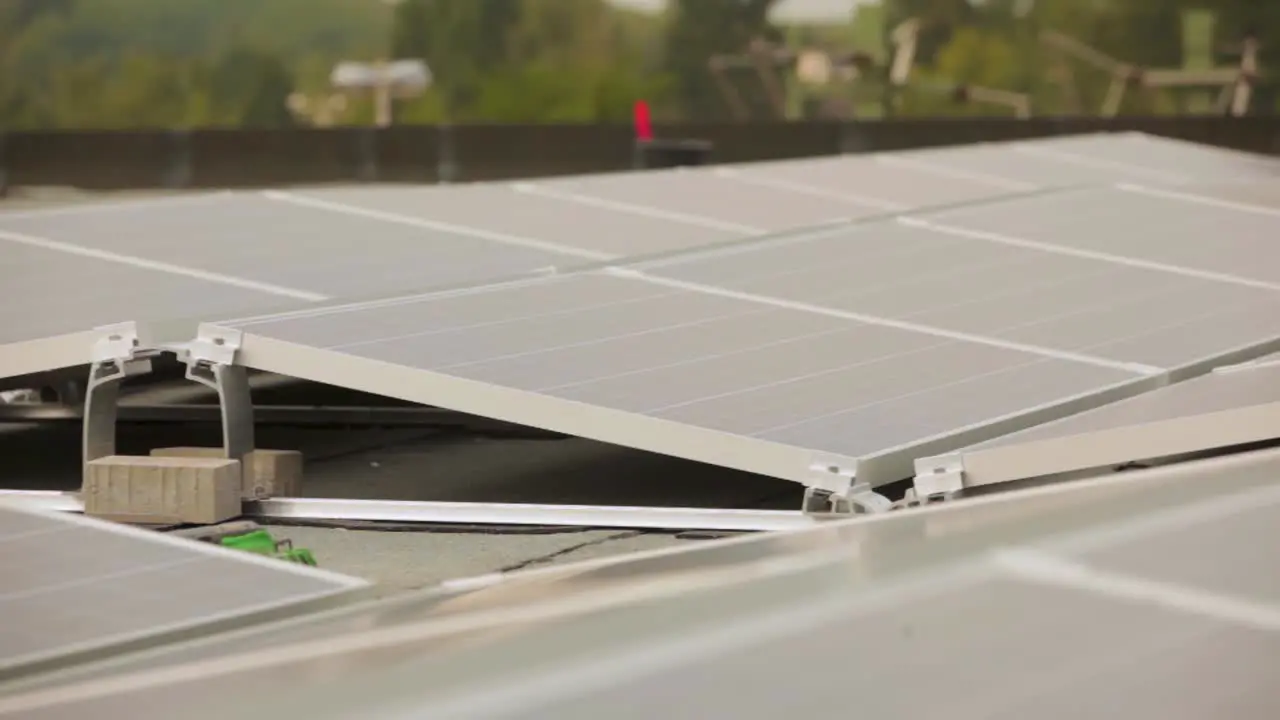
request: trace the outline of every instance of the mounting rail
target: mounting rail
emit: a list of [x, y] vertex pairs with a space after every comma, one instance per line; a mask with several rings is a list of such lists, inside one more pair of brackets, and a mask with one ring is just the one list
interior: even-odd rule
[[[813, 527], [824, 520], [798, 511], [517, 504], [294, 498], [273, 498], [246, 503], [246, 517], [257, 520], [295, 520], [372, 521], [435, 524], [583, 527], [734, 532], [779, 531]], [[10, 503], [52, 511], [79, 512], [83, 506], [77, 494], [53, 491], [0, 490], [0, 504]]]

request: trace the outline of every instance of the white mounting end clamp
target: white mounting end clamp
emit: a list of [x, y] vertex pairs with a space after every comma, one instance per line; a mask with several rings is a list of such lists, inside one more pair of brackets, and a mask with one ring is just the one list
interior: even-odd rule
[[218, 365], [235, 365], [242, 340], [242, 331], [209, 324], [201, 324], [198, 328], [196, 338], [183, 346], [180, 359], [189, 366], [195, 364]]
[[846, 457], [827, 455], [817, 455], [812, 460], [808, 469], [802, 511], [811, 515], [846, 515], [880, 513], [892, 509], [892, 503], [887, 498], [873, 490], [869, 484], [858, 482], [856, 478], [857, 460]]
[[962, 459], [955, 456], [928, 458], [917, 460], [915, 467], [916, 471], [911, 492], [912, 502], [916, 504], [924, 504], [936, 501], [952, 499], [965, 488], [964, 469]]

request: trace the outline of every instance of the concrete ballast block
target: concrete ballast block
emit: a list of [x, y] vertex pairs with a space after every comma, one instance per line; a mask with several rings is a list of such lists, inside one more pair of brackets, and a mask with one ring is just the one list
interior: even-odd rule
[[241, 512], [240, 483], [241, 471], [239, 461], [222, 458], [109, 456], [87, 463], [82, 496], [86, 514], [124, 522], [167, 524], [187, 523], [214, 524], [239, 516]]
[[[250, 452], [246, 459], [248, 470], [243, 480], [242, 496], [247, 499], [266, 497], [298, 497], [301, 492], [303, 472], [303, 455], [298, 451], [257, 449]], [[170, 447], [151, 450], [152, 457], [187, 457], [222, 458], [224, 449], [213, 447]]]

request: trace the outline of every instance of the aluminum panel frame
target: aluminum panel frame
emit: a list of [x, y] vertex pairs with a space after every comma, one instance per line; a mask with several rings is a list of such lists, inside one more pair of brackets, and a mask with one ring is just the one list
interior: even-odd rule
[[[0, 562], [10, 569], [2, 574], [11, 586], [0, 597], [6, 613], [4, 657], [0, 658], [0, 677], [10, 679], [155, 645], [331, 606], [350, 599], [352, 593], [370, 586], [364, 580], [72, 514], [37, 511], [0, 499], [0, 546]], [[198, 566], [210, 575], [211, 586], [202, 588], [191, 573]], [[233, 580], [220, 601], [213, 589], [220, 576]], [[102, 554], [93, 564], [75, 563], [96, 552]], [[163, 581], [166, 573], [172, 576], [170, 588]], [[124, 601], [124, 607], [110, 605], [114, 601]], [[275, 579], [280, 588], [267, 587]], [[47, 637], [56, 631], [61, 639]]]
[[1222, 368], [1202, 376], [945, 455], [918, 459], [915, 464], [918, 481], [926, 486], [949, 482], [949, 491], [980, 487], [1129, 463], [1187, 455], [1280, 439], [1280, 366], [1264, 361]]

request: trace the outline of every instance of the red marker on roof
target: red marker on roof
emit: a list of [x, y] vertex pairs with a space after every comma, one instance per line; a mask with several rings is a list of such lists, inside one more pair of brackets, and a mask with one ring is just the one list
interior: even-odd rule
[[649, 108], [647, 102], [640, 100], [635, 102], [633, 112], [635, 136], [638, 141], [651, 141], [653, 137]]

